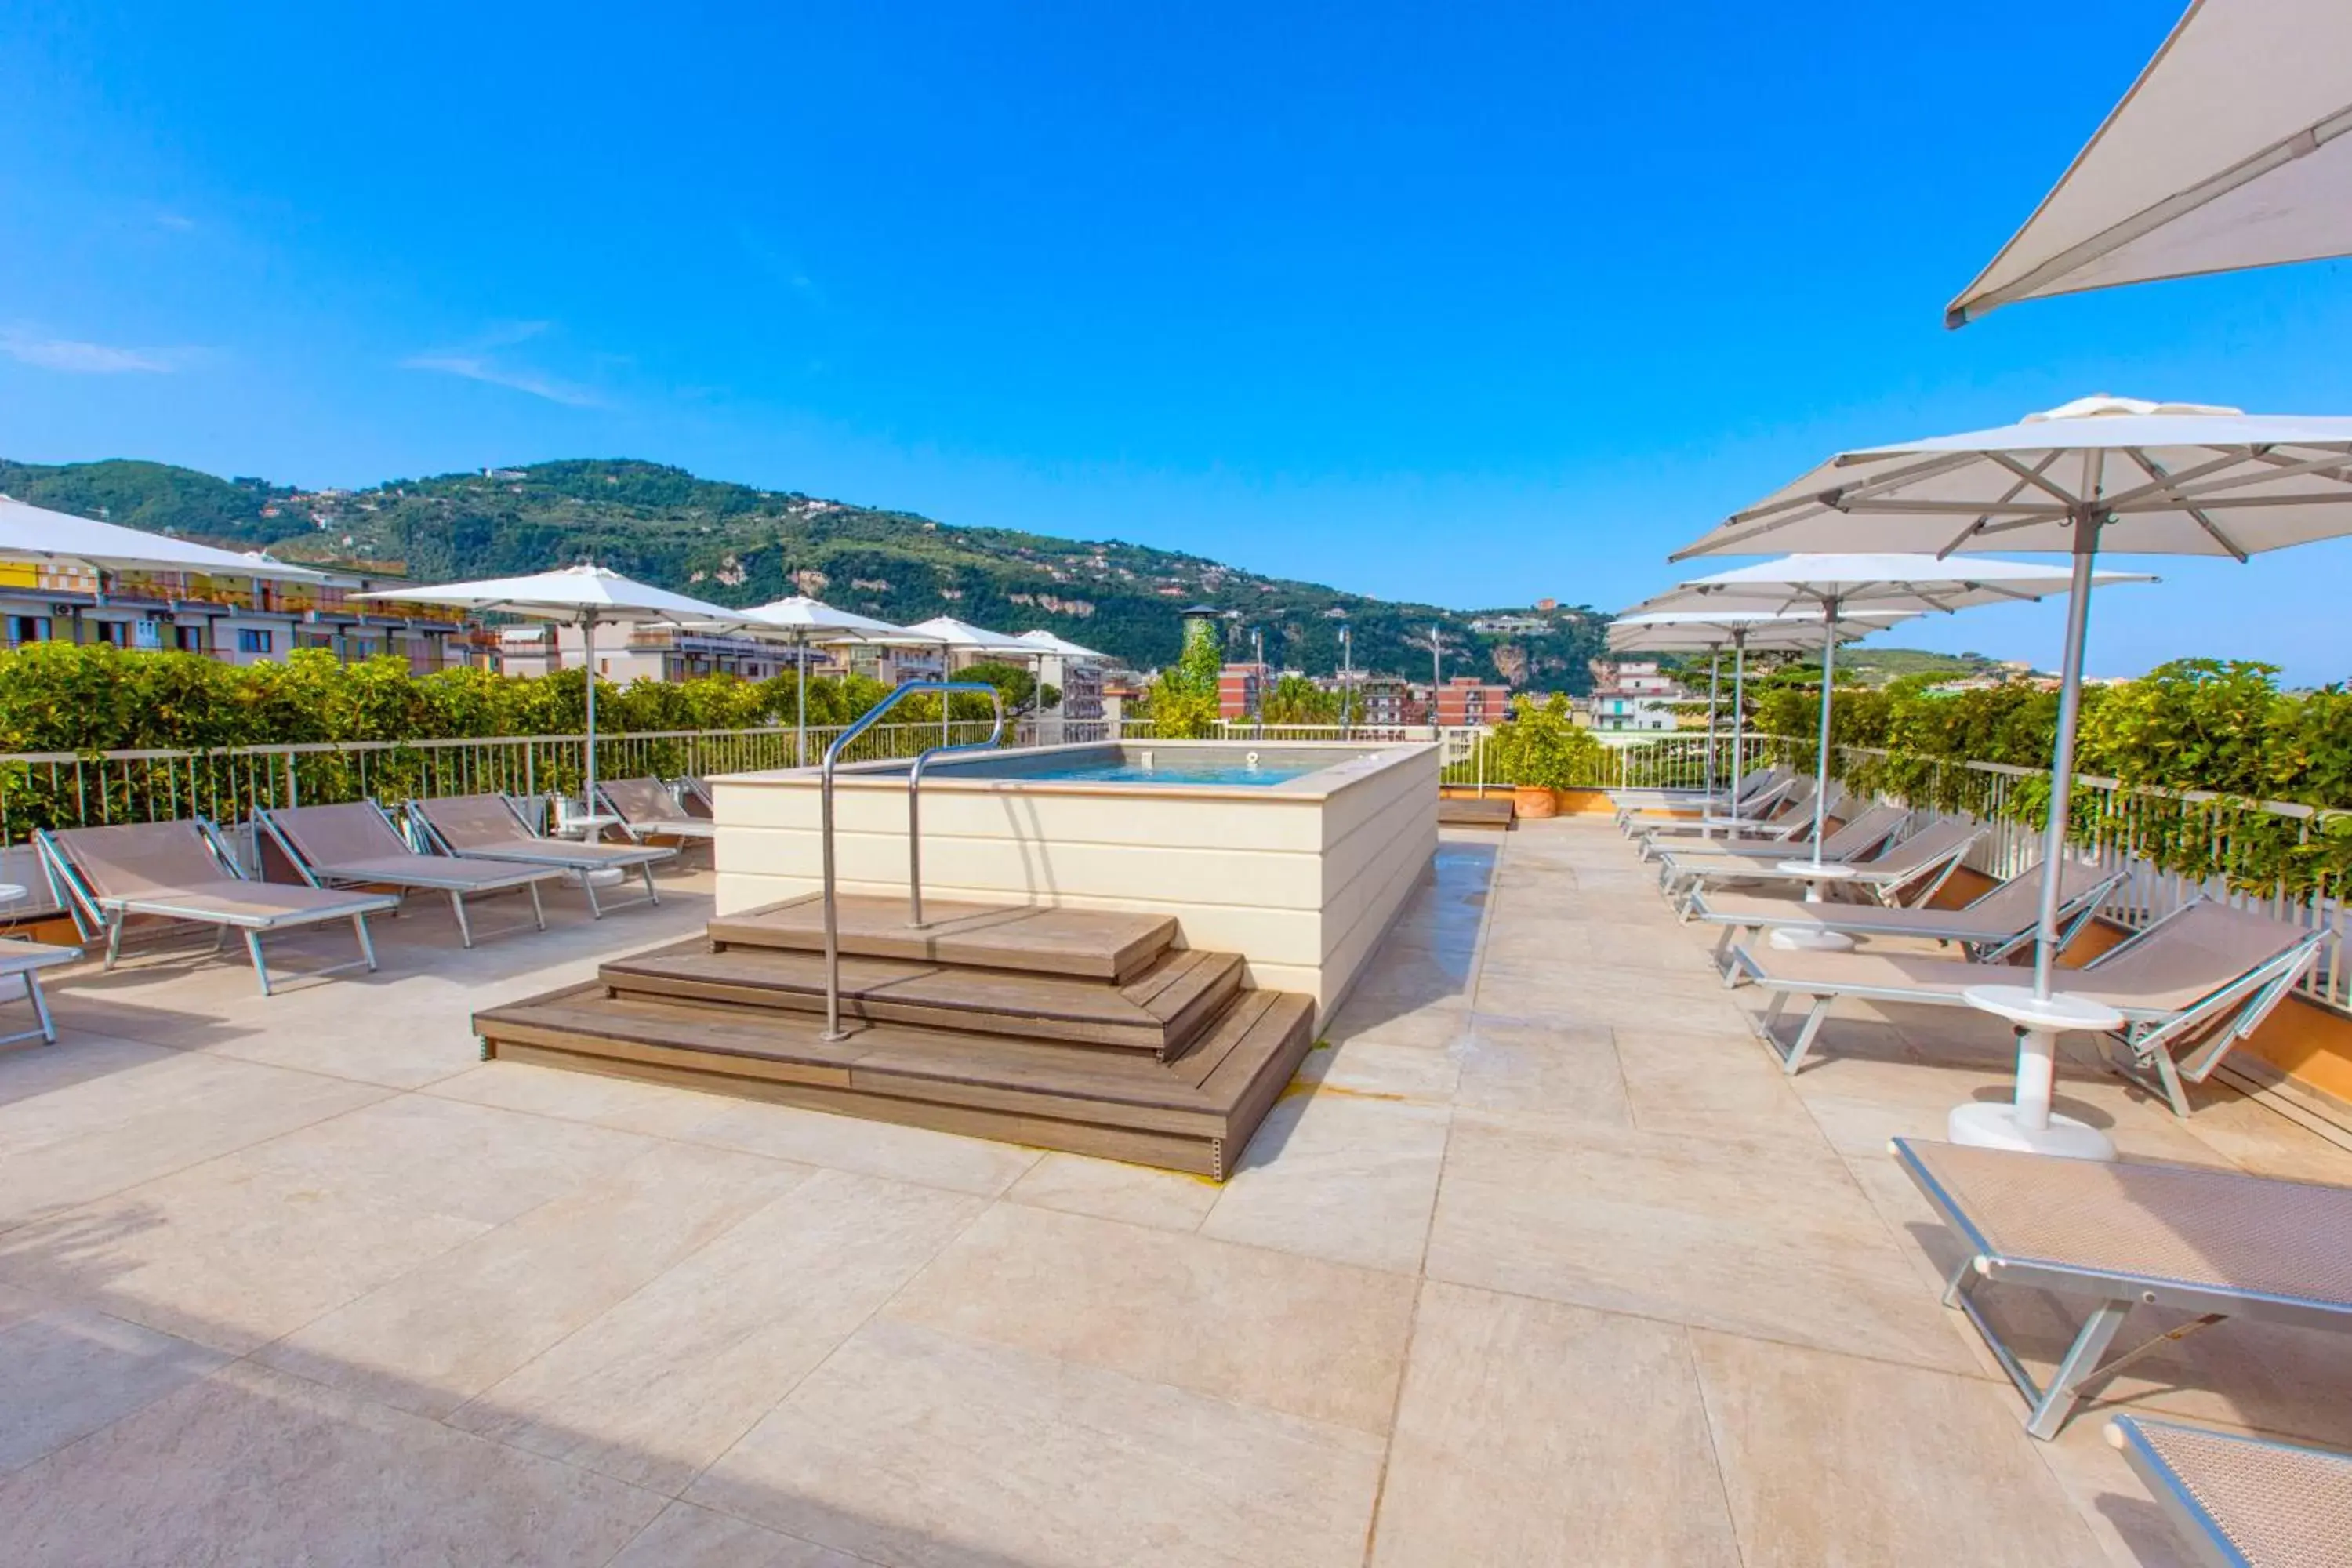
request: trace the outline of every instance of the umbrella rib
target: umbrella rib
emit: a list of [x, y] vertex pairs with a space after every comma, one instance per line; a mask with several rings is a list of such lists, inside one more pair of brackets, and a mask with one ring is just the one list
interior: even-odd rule
[[[2204, 510], [2191, 503], [2185, 498], [2179, 498], [2182, 510], [2229, 553], [2243, 563], [2249, 559], [2248, 553], [2208, 516]], [[2161, 464], [2149, 457], [2141, 447], [2125, 448], [2127, 457], [2153, 479], [2161, 483], [2168, 481], [2169, 477]]]
[[2105, 504], [2110, 511], [2123, 510], [2151, 496], [2167, 496], [2176, 500], [2187, 494], [2186, 488], [2196, 481], [2230, 469], [2250, 459], [2259, 460], [2259, 450], [2255, 448], [2231, 449], [2221, 457], [2174, 474], [2166, 475], [2150, 483], [2122, 491], [2105, 499]]
[[[2191, 497], [2205, 497], [2243, 487], [2308, 476], [2332, 478], [2343, 483], [2347, 479], [2342, 454], [2297, 461], [2274, 454], [2271, 448], [2252, 448], [2236, 459], [2268, 465], [2264, 471], [2236, 475], [2209, 483], [2194, 482], [2200, 474], [2211, 472], [2212, 465], [2165, 478], [2157, 484], [2141, 488], [2116, 500], [2134, 500], [2160, 489], [2185, 501]], [[2317, 503], [2322, 498], [2315, 496], [2291, 498]]]
[[2053, 448], [2037, 465], [2029, 468], [2006, 452], [1988, 452], [1983, 455], [1994, 463], [2018, 476], [2021, 482], [2000, 498], [2002, 502], [2011, 501], [2028, 485], [2044, 491], [2063, 506], [2072, 508], [2078, 499], [2045, 477], [2047, 470], [2055, 464], [2061, 453]]

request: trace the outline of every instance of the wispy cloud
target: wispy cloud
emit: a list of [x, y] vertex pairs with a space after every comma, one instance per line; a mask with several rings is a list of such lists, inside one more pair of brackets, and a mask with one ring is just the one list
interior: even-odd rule
[[602, 407], [604, 400], [590, 388], [501, 356], [499, 351], [509, 349], [547, 333], [551, 322], [527, 321], [497, 324], [465, 347], [424, 352], [401, 360], [400, 368], [446, 374], [520, 392], [569, 407]]
[[157, 226], [169, 230], [184, 233], [194, 231], [197, 226], [195, 220], [184, 214], [163, 208], [153, 215], [153, 221]]
[[0, 328], [0, 353], [25, 364], [74, 374], [164, 374], [178, 369], [179, 352], [152, 348], [135, 348], [54, 337], [19, 328]]

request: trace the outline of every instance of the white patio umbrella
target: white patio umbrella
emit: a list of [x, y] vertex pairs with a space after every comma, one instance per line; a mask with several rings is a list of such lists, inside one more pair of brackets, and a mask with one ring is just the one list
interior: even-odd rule
[[[1045, 656], [1058, 658], [1057, 672], [1065, 677], [1063, 683], [1066, 688], [1067, 668], [1072, 663], [1108, 664], [1113, 662], [1109, 656], [1076, 644], [1041, 627], [1017, 634], [1014, 640], [1033, 645]], [[1057, 700], [1055, 712], [1055, 736], [1057, 742], [1066, 738], [1066, 727], [1063, 714], [1066, 696]], [[1039, 658], [1038, 677], [1042, 684], [1044, 658]]]
[[2200, 0], [2188, 10], [2154, 59], [2021, 230], [1946, 310], [1947, 325], [1958, 327], [2011, 301], [2133, 283], [2352, 254], [2352, 10], [2340, 0]]
[[[1763, 611], [1643, 611], [1638, 607], [1612, 620], [1607, 635], [1608, 647], [1617, 652], [1707, 652], [1710, 656], [1708, 739], [1704, 792], [1713, 795], [1721, 651], [1730, 647], [1734, 660], [1734, 705], [1732, 732], [1732, 789], [1727, 816], [1736, 824], [1740, 815], [1739, 791], [1744, 776], [1744, 661], [1748, 651], [1810, 649], [1819, 645], [1822, 634], [1821, 618], [1808, 614]], [[1854, 640], [1909, 618], [1909, 611], [1842, 616], [1834, 633], [1840, 641]]]
[[[1818, 625], [1822, 660], [1811, 866], [1820, 872], [1828, 799], [1836, 624], [1855, 612], [1948, 613], [1979, 605], [2033, 601], [2074, 586], [2074, 574], [2053, 565], [1987, 558], [1953, 562], [1916, 553], [1801, 553], [1686, 582], [1675, 590], [1645, 602], [1644, 610], [1711, 605], [1785, 614], [1809, 611]], [[1774, 933], [1776, 945], [1845, 948], [1853, 944], [1836, 933], [1799, 930]], [[2109, 573], [2097, 574], [2100, 582], [2148, 581], [2147, 577]], [[1809, 897], [1819, 897], [1819, 881], [1811, 884]]]
[[806, 652], [808, 647], [853, 643], [881, 646], [937, 645], [943, 639], [876, 618], [840, 609], [806, 595], [794, 595], [741, 612], [741, 616], [761, 627], [772, 628], [795, 649], [797, 717], [795, 765], [807, 764]]
[[[1039, 645], [993, 632], [943, 614], [913, 626], [909, 630], [936, 637], [952, 649], [1009, 658], [1041, 658], [1044, 651]], [[950, 733], [949, 698], [941, 694], [941, 731], [943, 743]]]
[[1958, 554], [1991, 549], [2069, 552], [2074, 574], [2043, 857], [2042, 909], [2030, 1005], [2006, 1014], [2024, 1025], [2015, 1104], [1956, 1110], [1950, 1132], [1956, 1140], [2101, 1156], [2105, 1138], [2048, 1112], [2055, 1029], [2108, 1027], [2111, 1015], [2054, 992], [2060, 858], [2064, 850], [2094, 560], [2104, 546], [2126, 552], [2249, 556], [2254, 552], [2352, 533], [2352, 417], [2249, 416], [2229, 408], [2132, 401], [2100, 395], [2029, 417], [2013, 426], [1841, 454], [1724, 524], [1676, 556], [1746, 552], [1787, 545], [1811, 549], [1864, 541]]
[[696, 629], [712, 626], [750, 628], [743, 613], [634, 581], [607, 569], [584, 564], [531, 575], [356, 595], [352, 598], [443, 605], [575, 625], [582, 627], [585, 672], [585, 756], [583, 802], [593, 813], [596, 784], [595, 738], [595, 626], [601, 623], [658, 623]]
[[324, 572], [274, 561], [264, 553], [244, 553], [43, 508], [0, 495], [0, 558], [17, 560], [69, 560], [110, 571], [177, 572], [316, 583], [330, 580]]

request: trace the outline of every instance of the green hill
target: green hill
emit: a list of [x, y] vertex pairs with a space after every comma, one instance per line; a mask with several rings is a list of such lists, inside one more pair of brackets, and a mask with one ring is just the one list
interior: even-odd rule
[[1446, 669], [1544, 689], [1586, 690], [1588, 659], [1600, 654], [1606, 617], [1584, 608], [1543, 613], [1550, 630], [1494, 637], [1471, 630], [1480, 616], [1529, 613], [1515, 605], [1471, 611], [1383, 601], [1313, 584], [1265, 577], [1200, 557], [1114, 541], [1081, 542], [1005, 530], [955, 527], [917, 515], [698, 478], [678, 468], [633, 460], [574, 460], [389, 482], [363, 490], [308, 492], [252, 478], [224, 479], [167, 465], [127, 460], [44, 467], [0, 460], [0, 491], [36, 504], [244, 549], [265, 544], [282, 558], [320, 564], [363, 563], [429, 581], [518, 574], [589, 559], [656, 584], [738, 606], [805, 591], [841, 606], [905, 623], [943, 613], [1009, 632], [1042, 626], [1147, 669], [1172, 660], [1181, 647], [1180, 607], [1203, 602], [1235, 613], [1228, 624], [1236, 658], [1260, 628], [1269, 661], [1321, 674], [1339, 666], [1338, 629], [1352, 626], [1358, 668], [1426, 679], [1430, 655], [1412, 643], [1437, 624], [1448, 640]]

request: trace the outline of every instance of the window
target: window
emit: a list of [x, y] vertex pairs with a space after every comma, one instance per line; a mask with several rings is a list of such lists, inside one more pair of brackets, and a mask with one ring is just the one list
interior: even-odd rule
[[120, 647], [127, 646], [129, 638], [129, 623], [104, 621], [91, 621], [91, 626], [96, 641]]
[[173, 647], [180, 651], [201, 652], [204, 648], [204, 628], [199, 626], [176, 626], [173, 628]]
[[6, 637], [11, 646], [49, 640], [51, 634], [51, 622], [47, 616], [10, 616], [6, 617]]
[[274, 636], [272, 631], [265, 629], [241, 628], [237, 631], [237, 651], [244, 654], [267, 654], [274, 651]]

